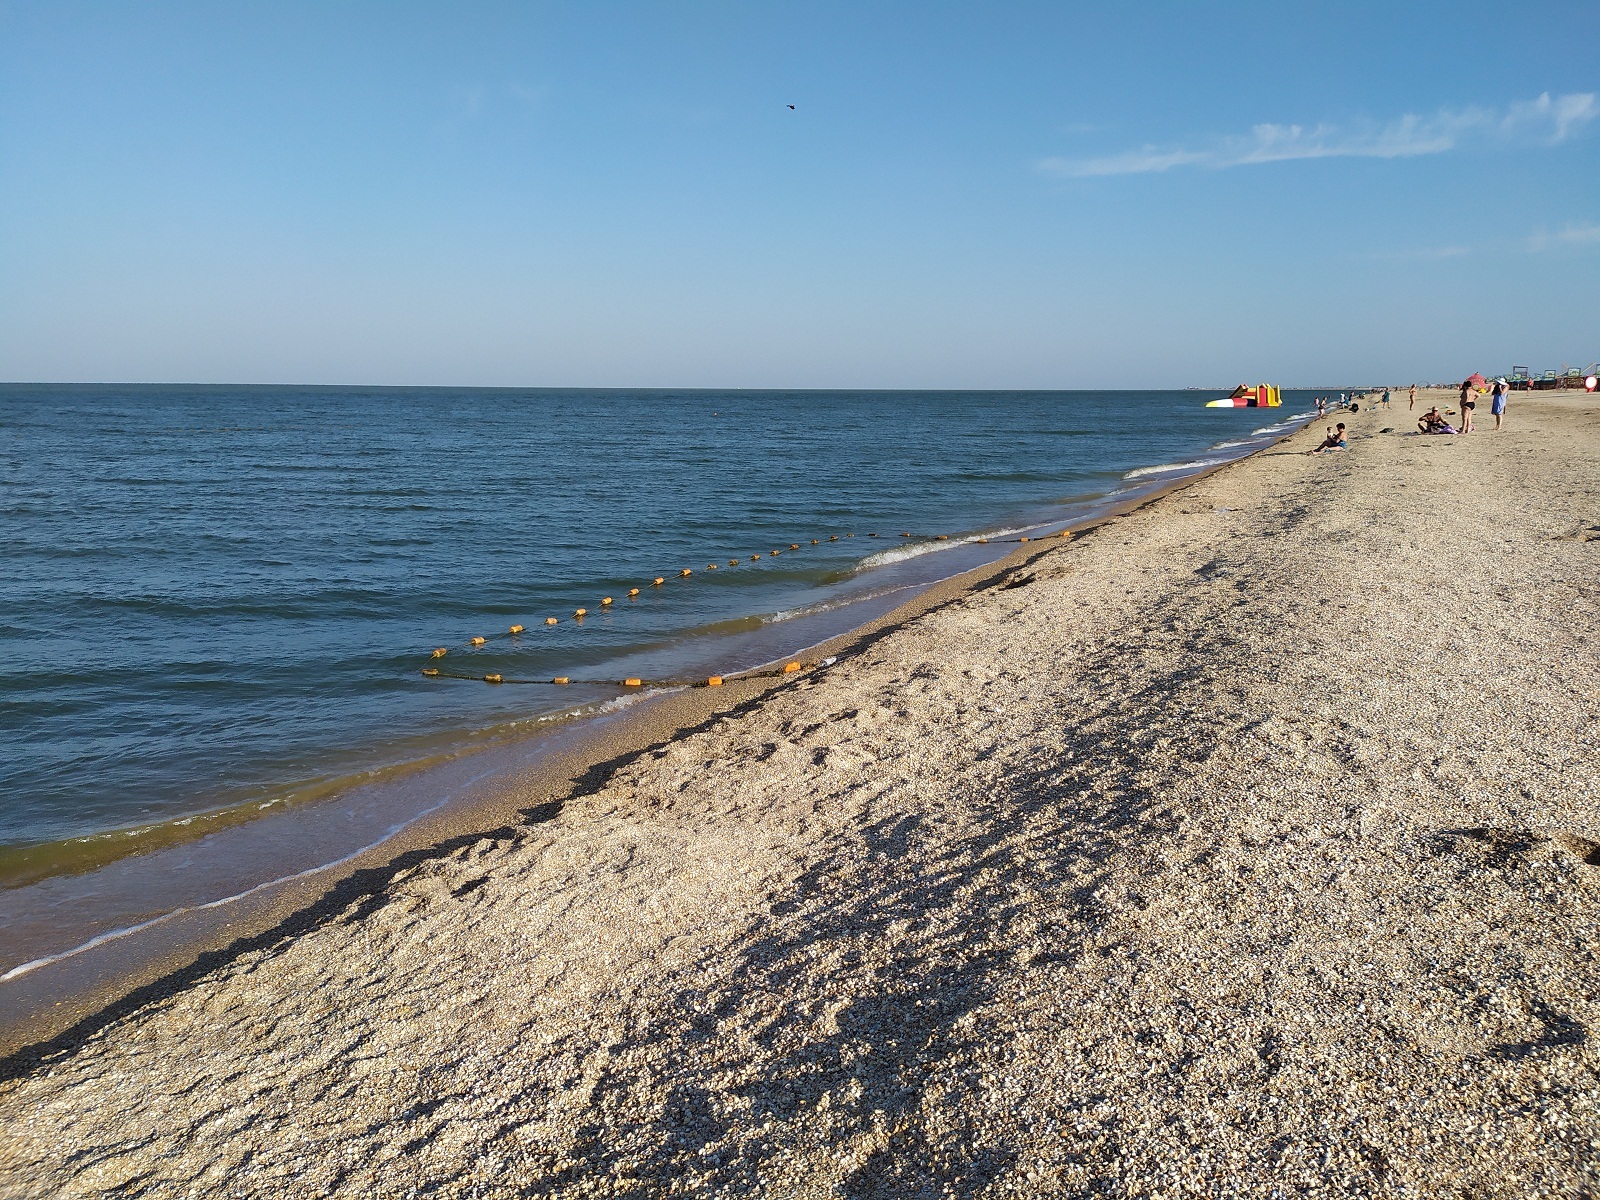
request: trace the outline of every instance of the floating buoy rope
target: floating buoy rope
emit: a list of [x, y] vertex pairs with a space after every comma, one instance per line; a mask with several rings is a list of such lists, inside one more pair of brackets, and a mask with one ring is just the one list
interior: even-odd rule
[[[672, 680], [576, 680], [563, 676], [547, 679], [522, 679], [504, 676], [500, 673], [479, 674], [451, 671], [427, 665], [420, 673], [431, 678], [467, 679], [497, 684], [535, 684], [567, 686], [574, 682], [625, 687], [698, 687], [723, 685], [722, 675], [696, 681]], [[970, 539], [975, 544], [1023, 544], [1050, 539], [1071, 539], [1072, 530], [1062, 530], [1058, 534], [1001, 538], [982, 537]], [[469, 651], [483, 648], [493, 641], [518, 637], [526, 632], [525, 625], [513, 623], [504, 634], [471, 636], [462, 646]], [[746, 678], [793, 673], [804, 669], [804, 664], [793, 662], [776, 671], [747, 673], [727, 678]], [[748, 563], [764, 563], [785, 553], [780, 549], [773, 549], [764, 556], [758, 553], [750, 555]], [[924, 542], [947, 542], [953, 540], [950, 534], [920, 535]], [[658, 589], [666, 587], [669, 579], [663, 575], [652, 577], [647, 586]], [[430, 660], [444, 659], [450, 652], [450, 647], [437, 647], [431, 651]], [[587, 608], [572, 609], [577, 626], [581, 627], [589, 613]], [[857, 537], [855, 533], [827, 535], [826, 543]], [[642, 587], [630, 587], [626, 593], [628, 600], [636, 600], [642, 596]], [[689, 568], [680, 568], [675, 577], [680, 580], [692, 579], [694, 572]], [[613, 597], [605, 596], [599, 600], [600, 608], [614, 610]], [[787, 543], [786, 552], [802, 551], [802, 542]], [[544, 626], [553, 627], [560, 623], [556, 616], [544, 618]], [[728, 558], [728, 567], [738, 567], [747, 560]], [[903, 539], [918, 539], [919, 535], [903, 531], [898, 536]], [[826, 544], [819, 537], [808, 540], [811, 547]], [[717, 571], [717, 563], [707, 563], [707, 571]], [[873, 532], [863, 536], [876, 539], [880, 534]]]

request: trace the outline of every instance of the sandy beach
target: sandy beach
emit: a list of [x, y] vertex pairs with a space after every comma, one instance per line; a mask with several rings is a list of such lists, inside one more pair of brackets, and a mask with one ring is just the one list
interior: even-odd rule
[[1600, 763], [1600, 409], [1590, 397], [1516, 394], [1501, 432], [1483, 407], [1470, 437], [1415, 437], [1415, 416], [1455, 395], [1399, 392], [1391, 408], [1349, 414], [1350, 450], [1308, 457], [1321, 425], [1069, 541], [1024, 546], [1001, 573], [843, 648], [837, 662], [758, 692], [698, 697], [705, 719], [614, 761], [487, 835], [462, 829], [319, 916], [237, 944], [171, 986], [6, 1059], [0, 1072], [0, 1196], [298, 1196], [1593, 1195], [1600, 1190]]

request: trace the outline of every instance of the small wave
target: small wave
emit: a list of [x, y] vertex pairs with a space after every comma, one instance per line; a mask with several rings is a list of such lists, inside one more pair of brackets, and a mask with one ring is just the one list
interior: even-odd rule
[[760, 619], [763, 624], [774, 624], [802, 617], [812, 616], [890, 595], [906, 590], [908, 585], [856, 594], [833, 600], [825, 601], [764, 615]]
[[1163, 464], [1133, 469], [1123, 475], [1123, 480], [1132, 480], [1153, 475], [1202, 470], [1210, 467], [1220, 465], [1227, 460], [1217, 459], [1201, 459], [1184, 462]]
[[1036, 526], [995, 530], [981, 535], [977, 534], [941, 541], [915, 542], [872, 554], [863, 559], [856, 567], [857, 572], [873, 569], [904, 561], [927, 554], [950, 550], [959, 546], [972, 544], [984, 539], [990, 540], [1021, 534]]
[[1248, 446], [1254, 443], [1247, 440], [1231, 440], [1217, 443], [1210, 448], [1214, 450], [1218, 450], [1236, 448]]

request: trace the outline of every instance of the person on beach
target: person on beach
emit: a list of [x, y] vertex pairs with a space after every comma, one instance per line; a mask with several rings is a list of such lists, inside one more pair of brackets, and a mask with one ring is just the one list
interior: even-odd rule
[[1470, 379], [1461, 385], [1460, 405], [1461, 433], [1469, 433], [1473, 430], [1472, 415], [1475, 405], [1474, 391]]
[[1502, 419], [1507, 405], [1509, 390], [1509, 386], [1504, 378], [1496, 379], [1491, 401], [1491, 413], [1494, 418], [1494, 429], [1498, 431], [1502, 428]]
[[1391, 399], [1391, 390], [1386, 386], [1382, 393], [1381, 400], [1381, 404], [1385, 409], [1389, 408]]
[[1326, 415], [1326, 398], [1322, 396], [1318, 396], [1315, 401], [1316, 405], [1318, 419], [1324, 419]]
[[1408, 411], [1414, 410], [1417, 389], [1415, 384], [1410, 386], [1409, 393]]
[[1308, 455], [1347, 449], [1346, 430], [1345, 423], [1337, 423], [1337, 428], [1330, 427], [1324, 440], [1318, 447], [1306, 452]]
[[1420, 433], [1431, 434], [1456, 433], [1455, 429], [1446, 422], [1436, 405], [1418, 419], [1418, 426]]

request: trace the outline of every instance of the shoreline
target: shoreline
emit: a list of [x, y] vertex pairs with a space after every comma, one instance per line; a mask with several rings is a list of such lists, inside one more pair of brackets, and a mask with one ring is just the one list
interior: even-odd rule
[[[911, 598], [872, 619], [731, 677], [719, 689], [677, 688], [642, 694], [621, 712], [582, 715], [544, 730], [495, 739], [496, 744], [452, 753], [441, 763], [414, 773], [420, 780], [500, 754], [501, 761], [488, 769], [493, 782], [473, 799], [441, 802], [369, 845], [330, 862], [252, 886], [243, 892], [190, 905], [128, 929], [109, 930], [78, 946], [12, 968], [0, 982], [5, 1017], [0, 1017], [0, 1078], [8, 1058], [37, 1051], [116, 1018], [232, 953], [281, 929], [313, 928], [320, 915], [349, 903], [351, 881], [360, 876], [354, 895], [371, 894], [390, 875], [460, 839], [478, 837], [579, 798], [606, 773], [695, 732], [721, 715], [747, 711], [769, 695], [801, 680], [762, 678], [760, 672], [793, 656], [844, 657], [934, 610], [994, 585], [996, 581], [1062, 544], [1055, 533], [1039, 535], [992, 562], [917, 586]], [[1132, 514], [1276, 447], [1304, 430], [1313, 418], [1295, 414], [1295, 425], [1248, 453], [1162, 483], [1115, 503], [1101, 496], [1086, 519], [1058, 523], [1074, 537]], [[151, 935], [152, 949], [120, 944], [169, 923], [175, 928]], [[72, 962], [99, 953], [106, 961]], [[408, 763], [391, 768], [411, 776]], [[517, 753], [532, 750], [532, 763]]]
[[1600, 413], [1583, 402], [1513, 403], [1506, 431], [1451, 438], [1405, 437], [1399, 409], [1351, 415], [1349, 452], [1305, 458], [1313, 429], [1054, 546], [1028, 547], [985, 580], [859, 640], [853, 653], [594, 767], [561, 797], [350, 878], [325, 907], [210, 957], [4, 1066], [0, 1108], [19, 1131], [6, 1157], [8, 1195], [325, 1192], [918, 1194], [1352, 1190], [1360, 1194], [1576, 1195], [1595, 1190], [1600, 1078], [1600, 814], [1590, 742], [1600, 628]]

